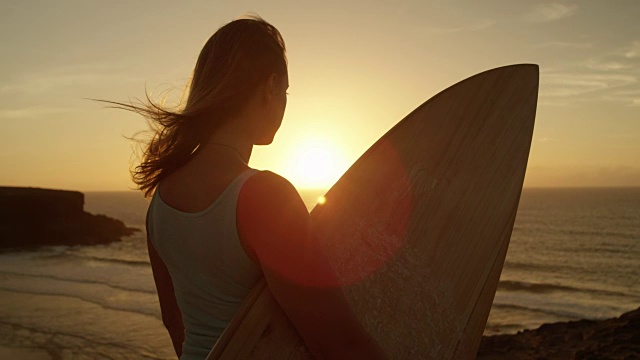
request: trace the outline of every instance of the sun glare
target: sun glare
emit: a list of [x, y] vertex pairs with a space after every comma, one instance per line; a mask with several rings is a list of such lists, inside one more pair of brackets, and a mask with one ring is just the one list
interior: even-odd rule
[[349, 167], [341, 152], [332, 144], [319, 139], [317, 140], [308, 140], [300, 144], [291, 154], [291, 159], [289, 167], [291, 179], [297, 185], [304, 188], [329, 188], [339, 179], [342, 174]]

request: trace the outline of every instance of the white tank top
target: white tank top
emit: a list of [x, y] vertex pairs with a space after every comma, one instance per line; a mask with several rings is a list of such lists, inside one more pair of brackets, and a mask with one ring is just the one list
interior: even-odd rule
[[249, 177], [259, 171], [249, 168], [234, 179], [216, 200], [203, 211], [192, 213], [183, 212], [175, 209], [164, 202], [156, 189], [149, 207], [148, 224], [151, 241], [160, 257], [166, 265], [171, 276], [177, 302], [182, 314], [185, 333], [181, 360], [197, 360], [205, 359], [209, 352], [252, 288], [262, 275], [260, 268], [247, 255], [241, 245], [236, 226], [236, 210], [238, 197], [242, 186]]

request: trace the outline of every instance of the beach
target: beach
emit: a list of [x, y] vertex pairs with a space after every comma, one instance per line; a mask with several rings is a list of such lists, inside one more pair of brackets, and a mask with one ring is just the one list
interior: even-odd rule
[[[538, 329], [522, 331], [516, 334], [487, 336], [483, 337], [478, 354], [477, 360], [547, 359], [640, 359], [640, 308], [616, 318], [599, 321], [584, 320], [543, 325]], [[44, 360], [64, 358], [83, 358], [82, 356], [74, 357], [75, 353], [70, 351], [53, 352], [47, 349], [37, 349], [26, 347], [0, 347], [0, 359], [15, 359]], [[125, 357], [114, 357], [104, 354], [106, 358], [127, 358]]]
[[[479, 354], [480, 359], [575, 358], [593, 359], [608, 358], [634, 359], [638, 356], [638, 311], [617, 320], [608, 320], [637, 309], [640, 304], [640, 290], [637, 285], [640, 274], [640, 188], [622, 188], [618, 189], [524, 189], [506, 261], [485, 331]], [[146, 251], [145, 234], [141, 232], [114, 243], [90, 246], [52, 246], [26, 251], [4, 251], [0, 253], [0, 359], [175, 359], [168, 335], [162, 324], [158, 302]], [[86, 193], [85, 210], [94, 213], [101, 213], [124, 221], [126, 225], [143, 229], [147, 202], [139, 193], [131, 192]], [[310, 209], [322, 191], [301, 193]]]

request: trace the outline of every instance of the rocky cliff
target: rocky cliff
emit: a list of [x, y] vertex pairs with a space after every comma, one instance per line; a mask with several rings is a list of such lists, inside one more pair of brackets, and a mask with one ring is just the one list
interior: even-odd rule
[[596, 321], [592, 320], [584, 320], [546, 324], [534, 330], [527, 330], [511, 335], [498, 335], [483, 337], [477, 358], [478, 360], [547, 359], [583, 359], [587, 360], [608, 359], [640, 359], [640, 307], [638, 309], [628, 312], [617, 318]]
[[0, 248], [17, 247], [31, 247], [45, 245], [101, 244], [119, 240], [121, 237], [130, 235], [140, 230], [126, 227], [123, 222], [103, 215], [94, 215], [84, 211], [84, 196], [81, 192], [44, 189], [38, 188], [0, 187]]

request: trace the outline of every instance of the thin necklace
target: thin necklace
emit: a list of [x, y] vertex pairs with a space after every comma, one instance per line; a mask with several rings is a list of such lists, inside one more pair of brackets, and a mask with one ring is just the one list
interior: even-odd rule
[[244, 164], [247, 165], [247, 162], [242, 155], [236, 148], [232, 146], [227, 144], [217, 143], [209, 142], [211, 143], [203, 143], [209, 145], [214, 145], [226, 147], [233, 150], [237, 156], [241, 159]]

